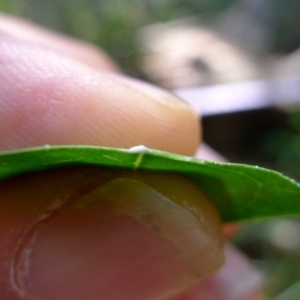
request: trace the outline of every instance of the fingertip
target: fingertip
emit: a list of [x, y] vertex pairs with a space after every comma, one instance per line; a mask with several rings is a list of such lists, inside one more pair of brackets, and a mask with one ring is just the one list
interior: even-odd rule
[[[182, 154], [192, 156], [201, 141], [202, 135], [201, 126], [198, 113], [187, 103], [172, 93], [162, 88], [135, 78], [119, 74], [107, 73], [112, 79], [130, 88], [136, 97], [134, 97], [140, 101], [150, 100], [152, 105], [160, 111], [170, 114], [167, 118], [162, 117], [160, 120], [157, 116], [157, 123], [162, 125], [157, 126], [149, 120], [147, 124], [147, 118], [143, 119], [144, 125], [148, 127], [148, 135], [150, 136], [161, 135], [165, 137], [159, 141], [164, 143], [163, 148], [157, 148], [159, 149]], [[176, 128], [172, 127], [168, 128], [164, 126], [173, 119], [177, 123]], [[150, 106], [147, 114], [156, 114]], [[172, 150], [173, 144], [176, 144], [177, 151]]]
[[0, 44], [0, 59], [3, 63], [0, 72], [0, 90], [3, 96], [0, 100], [2, 109], [0, 114], [3, 124], [0, 129], [0, 146], [2, 150], [16, 149], [26, 147], [41, 146], [45, 144], [60, 145], [96, 145], [113, 147], [128, 148], [142, 144], [148, 147], [181, 154], [192, 155], [200, 139], [199, 121], [192, 109], [178, 100], [173, 96], [156, 88], [145, 88], [146, 84], [139, 85], [125, 83], [106, 72], [97, 72], [92, 69], [51, 51], [16, 40], [3, 38]]
[[[76, 300], [87, 299], [95, 300], [100, 295], [105, 299], [118, 299], [124, 296], [131, 300], [150, 299], [168, 299], [189, 288], [201, 279], [217, 269], [223, 263], [223, 256], [219, 241], [220, 237], [220, 225], [213, 216], [217, 211], [205, 209], [206, 204], [202, 205], [206, 200], [193, 184], [178, 176], [167, 174], [157, 174], [153, 180], [143, 173], [116, 171], [94, 168], [81, 167], [49, 171], [13, 179], [1, 185], [0, 211], [2, 232], [8, 229], [9, 235], [3, 235], [1, 251], [7, 255], [0, 255], [0, 276], [7, 279], [0, 282], [0, 289], [10, 295], [20, 295], [25, 298]], [[172, 193], [174, 184], [181, 186], [182, 194]], [[166, 183], [158, 185], [154, 182], [158, 180]], [[198, 206], [193, 206], [196, 197]]]

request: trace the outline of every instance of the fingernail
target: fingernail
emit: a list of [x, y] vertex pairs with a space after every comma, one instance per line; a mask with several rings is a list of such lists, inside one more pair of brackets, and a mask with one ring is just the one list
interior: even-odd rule
[[173, 106], [180, 106], [189, 107], [192, 109], [189, 104], [182, 99], [173, 94], [169, 91], [164, 90], [164, 89], [147, 82], [131, 77], [113, 73], [109, 73], [110, 76], [117, 80], [122, 82], [128, 86], [130, 86], [135, 89], [145, 94], [146, 94], [158, 102], [159, 102], [166, 105]]
[[200, 278], [209, 273], [222, 263], [222, 256], [218, 247], [196, 218], [190, 213], [143, 183], [129, 178], [115, 179], [60, 209], [48, 218], [39, 223], [23, 246], [15, 283], [23, 293], [35, 299], [51, 300], [55, 299], [60, 300], [129, 299], [134, 300], [161, 299], [168, 298], [191, 285]]

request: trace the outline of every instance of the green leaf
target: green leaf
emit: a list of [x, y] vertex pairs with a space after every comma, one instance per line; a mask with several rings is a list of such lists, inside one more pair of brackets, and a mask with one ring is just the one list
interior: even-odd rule
[[122, 149], [84, 146], [46, 146], [42, 148], [36, 148], [5, 152], [0, 153], [0, 180], [27, 173], [51, 168], [86, 164], [116, 168], [168, 172], [173, 172], [189, 178], [197, 184], [210, 198], [216, 206], [224, 222], [239, 221], [270, 217], [300, 214], [300, 184], [274, 171], [252, 166], [237, 164], [212, 162], [150, 149], [140, 146], [129, 149]]

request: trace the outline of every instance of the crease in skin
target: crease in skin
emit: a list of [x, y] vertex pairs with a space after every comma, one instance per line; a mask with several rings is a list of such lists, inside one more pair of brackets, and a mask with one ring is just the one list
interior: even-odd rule
[[13, 290], [21, 297], [27, 300], [37, 300], [34, 296], [30, 294], [24, 282], [25, 278], [29, 276], [30, 260], [30, 256], [36, 237], [39, 224], [52, 216], [60, 209], [68, 204], [67, 197], [62, 198], [56, 198], [40, 215], [37, 219], [23, 234], [20, 238], [17, 244], [14, 252], [12, 261], [10, 267], [10, 283]]

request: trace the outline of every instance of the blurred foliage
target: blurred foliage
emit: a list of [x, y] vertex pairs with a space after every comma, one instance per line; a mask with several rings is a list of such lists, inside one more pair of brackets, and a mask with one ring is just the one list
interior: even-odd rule
[[274, 167], [278, 170], [291, 177], [299, 181], [300, 181], [300, 111], [295, 111], [290, 114], [288, 118], [289, 123], [290, 127], [278, 130], [274, 130], [269, 133], [262, 142], [260, 149], [260, 155], [269, 159], [275, 161]]
[[[299, 281], [300, 275], [299, 260], [300, 262], [300, 220], [297, 218], [290, 218], [288, 219], [276, 219], [269, 221], [264, 221], [245, 224], [242, 231], [233, 238], [233, 242], [238, 245], [246, 253], [251, 257], [253, 262], [263, 273], [265, 280], [265, 292], [270, 300], [284, 292], [289, 287]], [[290, 300], [296, 300], [300, 298], [290, 298]]]
[[156, 0], [148, 0], [144, 1], [134, 0], [125, 1], [121, 0], [55, 0], [51, 1], [41, 0], [0, 0], [0, 10], [26, 18], [50, 28], [94, 43], [103, 48], [115, 58], [127, 73], [137, 76], [140, 76], [135, 41], [135, 35], [138, 29], [145, 25], [157, 22], [163, 22], [196, 14], [211, 15], [220, 11], [235, 0], [206, 0], [202, 1], [194, 0], [168, 0], [164, 1]]
[[239, 0], [146, 0], [142, 1], [136, 0], [54, 0], [50, 1], [44, 0], [0, 0], [0, 10], [9, 13], [26, 18], [45, 26], [94, 43], [102, 47], [116, 59], [126, 72], [136, 76], [140, 75], [135, 40], [135, 35], [138, 29], [145, 25], [157, 22], [164, 22], [185, 17], [197, 15], [201, 22], [216, 22], [220, 18], [230, 19], [229, 31], [238, 33], [238, 37], [244, 44], [249, 46], [258, 41], [252, 41], [251, 35], [257, 35], [254, 31], [260, 33], [261, 37], [259, 43], [264, 44], [266, 49], [273, 52], [286, 52], [294, 50], [300, 45], [300, 19], [298, 15], [300, 4], [300, 0]]
[[273, 10], [274, 14], [270, 16], [272, 29], [273, 50], [284, 53], [293, 51], [300, 46], [300, 32], [299, 28], [300, 24], [299, 14], [300, 10], [300, 0], [284, 0], [286, 1], [278, 0], [271, 0], [273, 4]]

